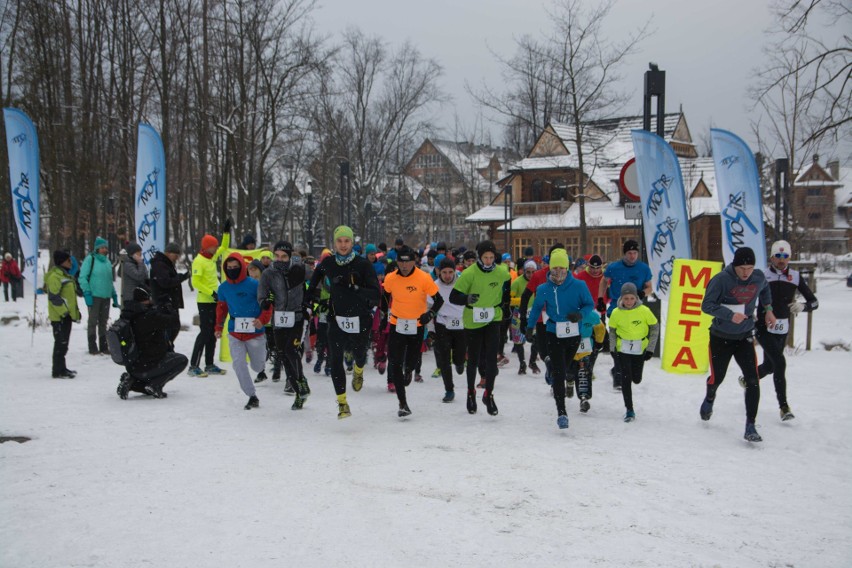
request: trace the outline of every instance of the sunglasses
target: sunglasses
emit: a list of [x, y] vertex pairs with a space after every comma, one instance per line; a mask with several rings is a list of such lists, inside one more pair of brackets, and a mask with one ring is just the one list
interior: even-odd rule
[[787, 259], [791, 256], [790, 255], [789, 253], [777, 253], [773, 255], [773, 257], [779, 259]]

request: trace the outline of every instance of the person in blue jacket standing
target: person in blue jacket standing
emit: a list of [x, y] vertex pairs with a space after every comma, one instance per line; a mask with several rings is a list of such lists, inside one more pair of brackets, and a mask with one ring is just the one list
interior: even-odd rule
[[86, 257], [81, 266], [78, 278], [85, 302], [88, 308], [88, 341], [89, 353], [93, 355], [102, 354], [109, 354], [106, 337], [107, 324], [111, 301], [113, 307], [118, 308], [119, 304], [117, 292], [114, 286], [112, 265], [108, 257], [108, 242], [101, 237], [97, 237], [94, 242], [93, 252]]
[[547, 347], [550, 358], [553, 392], [558, 414], [557, 424], [560, 429], [568, 428], [569, 423], [565, 406], [567, 370], [577, 351], [581, 340], [580, 323], [586, 315], [594, 311], [595, 305], [591, 295], [585, 283], [574, 278], [569, 271], [569, 262], [567, 253], [563, 248], [551, 251], [548, 280], [537, 287], [534, 303], [526, 320], [534, 325], [527, 330], [527, 337], [532, 337], [535, 325], [543, 309], [549, 318], [546, 324]]

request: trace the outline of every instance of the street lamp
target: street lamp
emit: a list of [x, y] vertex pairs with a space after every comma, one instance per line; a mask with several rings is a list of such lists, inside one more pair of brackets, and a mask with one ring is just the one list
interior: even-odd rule
[[305, 189], [305, 194], [307, 197], [307, 205], [308, 209], [307, 214], [307, 219], [306, 238], [308, 249], [308, 256], [314, 256], [313, 228], [314, 208], [312, 192], [312, 181], [308, 179]]

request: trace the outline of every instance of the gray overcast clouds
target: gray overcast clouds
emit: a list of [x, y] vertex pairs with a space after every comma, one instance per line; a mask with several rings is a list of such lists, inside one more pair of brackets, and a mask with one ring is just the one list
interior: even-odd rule
[[[710, 125], [731, 130], [754, 145], [754, 138], [749, 127], [750, 103], [747, 94], [753, 72], [763, 59], [761, 47], [766, 40], [764, 32], [772, 21], [767, 2], [758, 0], [715, 0], [708, 2], [688, 0], [620, 0], [607, 20], [606, 33], [610, 40], [628, 33], [649, 18], [655, 32], [641, 44], [641, 50], [622, 70], [628, 88], [636, 90], [632, 101], [624, 110], [625, 114], [641, 114], [643, 74], [649, 61], [655, 61], [667, 74], [666, 111], [672, 112], [682, 105], [696, 145]], [[324, 0], [313, 15], [322, 33], [336, 35], [348, 26], [356, 26], [369, 33], [379, 35], [395, 46], [409, 38], [425, 55], [435, 58], [444, 68], [443, 87], [453, 98], [455, 110], [468, 128], [478, 110], [464, 90], [464, 82], [499, 88], [500, 70], [488, 48], [507, 57], [514, 52], [514, 37], [549, 29], [545, 2], [510, 0], [433, 0], [427, 3], [408, 0]], [[446, 106], [438, 118], [446, 129], [445, 136], [453, 137], [454, 111]], [[501, 142], [501, 127], [490, 128], [496, 144]]]

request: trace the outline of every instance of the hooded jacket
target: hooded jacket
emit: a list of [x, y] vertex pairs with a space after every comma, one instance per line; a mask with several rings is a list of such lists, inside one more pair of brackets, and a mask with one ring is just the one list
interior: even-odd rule
[[188, 278], [189, 274], [178, 274], [174, 264], [169, 257], [163, 253], [158, 251], [151, 260], [150, 269], [150, 278], [152, 295], [156, 303], [161, 304], [167, 302], [171, 303], [173, 308], [182, 309], [184, 306], [182, 291], [182, 282]]
[[112, 265], [107, 256], [94, 252], [86, 257], [81, 266], [78, 280], [81, 288], [84, 293], [89, 293], [92, 297], [103, 298], [113, 298], [117, 296], [113, 283], [113, 278]]
[[[739, 280], [731, 263], [711, 279], [707, 287], [702, 304], [702, 311], [714, 317], [709, 330], [711, 334], [725, 339], [740, 340], [752, 335], [755, 328], [755, 322], [753, 317], [758, 300], [766, 307], [772, 304], [771, 292], [764, 274], [761, 270], [755, 269], [746, 281]], [[731, 321], [736, 309], [744, 313], [748, 318], [737, 325]]]
[[379, 283], [374, 269], [366, 258], [355, 255], [350, 261], [339, 265], [333, 253], [321, 261], [314, 270], [307, 293], [307, 298], [312, 301], [323, 279], [327, 277], [330, 293], [329, 302], [330, 316], [361, 317], [361, 329], [367, 329], [369, 325], [368, 318], [372, 318], [372, 309], [378, 305], [380, 298]]
[[225, 232], [222, 237], [221, 245], [212, 256], [208, 257], [202, 252], [197, 255], [193, 260], [192, 265], [192, 286], [198, 291], [197, 298], [197, 303], [215, 303], [212, 295], [217, 289], [219, 285], [216, 263], [219, 258], [230, 246], [230, 232]]
[[73, 278], [63, 267], [54, 266], [47, 273], [45, 277], [45, 284], [48, 295], [48, 317], [51, 322], [58, 322], [68, 315], [74, 321], [79, 321], [81, 317], [77, 303], [76, 286]]
[[[264, 332], [263, 327], [269, 321], [271, 314], [271, 308], [263, 312], [257, 299], [258, 281], [248, 276], [245, 262], [241, 254], [237, 252], [232, 252], [223, 263], [223, 273], [228, 260], [235, 259], [240, 262], [240, 275], [234, 280], [226, 276], [226, 280], [218, 286], [218, 300], [216, 312], [216, 331], [223, 331], [226, 317], [230, 316], [228, 323], [228, 334], [236, 339], [244, 341], [251, 339]], [[234, 332], [235, 318], [258, 318], [261, 322], [261, 327], [255, 328], [253, 332]]]
[[642, 350], [654, 352], [659, 336], [659, 324], [657, 319], [648, 307], [637, 297], [635, 304], [632, 308], [627, 308], [623, 302], [623, 297], [618, 300], [618, 307], [612, 312], [608, 323], [609, 329], [610, 345], [615, 346], [616, 351], [621, 351], [622, 340], [642, 340]]
[[556, 327], [555, 322], [567, 322], [569, 314], [580, 312], [584, 317], [590, 312], [594, 310], [594, 303], [588, 289], [584, 283], [576, 279], [568, 271], [565, 281], [558, 286], [549, 279], [537, 287], [535, 293], [535, 299], [526, 321], [536, 323], [543, 309], [549, 318], [546, 324], [547, 332], [556, 333]]
[[121, 311], [121, 318], [130, 321], [138, 351], [138, 358], [131, 367], [131, 372], [144, 372], [156, 367], [163, 359], [170, 350], [170, 344], [163, 330], [179, 327], [180, 323], [178, 314], [176, 310], [160, 306], [147, 305], [130, 300]]
[[305, 289], [305, 268], [299, 256], [294, 255], [284, 268], [278, 268], [280, 262], [275, 260], [268, 269], [262, 272], [257, 291], [257, 299], [259, 303], [271, 297], [275, 311], [290, 311], [295, 312], [295, 318], [297, 322], [302, 321], [303, 317], [302, 309]]
[[121, 296], [124, 303], [128, 302], [133, 300], [133, 290], [140, 285], [147, 285], [148, 281], [148, 267], [143, 263], [137, 263], [132, 257], [128, 257], [123, 260], [121, 267]]

